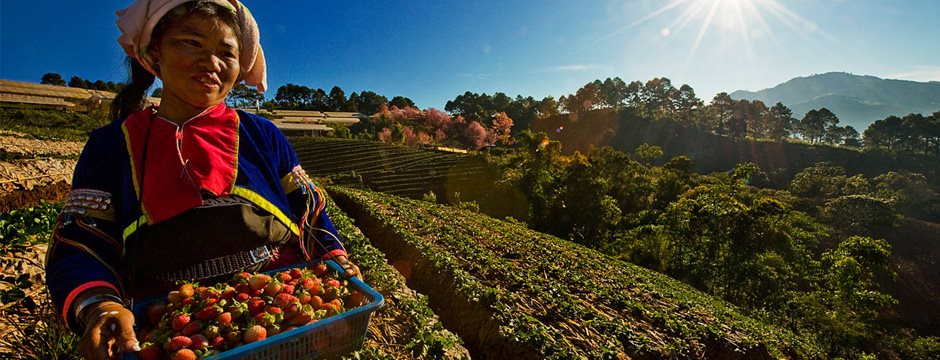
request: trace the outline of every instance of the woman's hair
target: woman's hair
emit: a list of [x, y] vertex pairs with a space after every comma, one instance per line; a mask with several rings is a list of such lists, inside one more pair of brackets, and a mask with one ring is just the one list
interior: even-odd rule
[[[209, 18], [217, 18], [230, 27], [235, 35], [236, 39], [241, 39], [241, 32], [236, 14], [228, 9], [211, 1], [201, 0], [186, 2], [178, 6], [166, 13], [155, 26], [151, 34], [151, 39], [147, 49], [154, 49], [159, 47], [165, 30], [187, 16], [194, 15]], [[131, 114], [143, 109], [147, 99], [147, 91], [154, 84], [155, 76], [145, 69], [136, 59], [128, 57], [126, 61], [129, 67], [129, 82], [116, 96], [111, 105], [110, 115], [113, 121], [122, 121]]]

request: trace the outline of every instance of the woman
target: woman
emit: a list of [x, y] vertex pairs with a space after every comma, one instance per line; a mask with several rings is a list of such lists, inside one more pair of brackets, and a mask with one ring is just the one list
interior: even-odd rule
[[[265, 90], [265, 65], [254, 18], [237, 0], [139, 0], [118, 13], [119, 41], [128, 54], [132, 80], [111, 104], [114, 123], [92, 132], [75, 169], [71, 193], [60, 217], [47, 258], [47, 284], [57, 309], [67, 325], [81, 335], [80, 349], [85, 358], [110, 359], [120, 352], [140, 350], [133, 328], [135, 318], [125, 305], [135, 300], [168, 292], [177, 281], [195, 279], [210, 282], [224, 279], [239, 271], [269, 269], [309, 259], [331, 258], [342, 264], [349, 276], [361, 276], [348, 257], [324, 208], [322, 193], [308, 180], [287, 140], [269, 120], [226, 107], [223, 101], [237, 81]], [[143, 108], [145, 96], [157, 76], [164, 83], [160, 107]]]

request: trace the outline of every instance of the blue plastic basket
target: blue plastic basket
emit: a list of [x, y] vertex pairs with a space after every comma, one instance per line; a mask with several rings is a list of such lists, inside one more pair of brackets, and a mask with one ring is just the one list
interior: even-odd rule
[[[260, 341], [240, 346], [205, 358], [214, 360], [231, 359], [309, 359], [336, 358], [361, 348], [366, 334], [371, 315], [384, 304], [384, 297], [379, 293], [357, 278], [348, 278], [350, 287], [363, 293], [369, 302], [359, 307], [292, 330], [283, 332]], [[143, 316], [149, 304], [160, 299], [155, 299], [134, 305], [133, 312], [139, 316]], [[331, 270], [343, 275], [343, 269], [331, 259], [327, 264]], [[136, 353], [124, 357], [125, 360], [137, 359]], [[270, 274], [285, 270], [279, 269], [266, 272]]]

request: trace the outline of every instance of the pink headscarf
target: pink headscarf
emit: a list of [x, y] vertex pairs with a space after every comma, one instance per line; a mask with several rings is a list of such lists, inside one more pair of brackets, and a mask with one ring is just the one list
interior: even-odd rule
[[[129, 57], [136, 59], [143, 67], [156, 76], [158, 75], [154, 68], [154, 64], [147, 51], [153, 29], [162, 17], [172, 9], [179, 5], [194, 0], [137, 0], [127, 8], [116, 12], [117, 18], [116, 23], [123, 34], [117, 39]], [[240, 68], [242, 77], [246, 85], [256, 87], [260, 93], [267, 88], [265, 59], [260, 43], [260, 38], [257, 24], [248, 9], [237, 0], [209, 0], [234, 12], [237, 16], [241, 32]]]

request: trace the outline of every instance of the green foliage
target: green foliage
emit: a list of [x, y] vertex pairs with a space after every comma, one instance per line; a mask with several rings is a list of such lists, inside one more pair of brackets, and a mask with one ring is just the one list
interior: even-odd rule
[[55, 223], [61, 208], [61, 204], [50, 204], [44, 202], [37, 206], [25, 209], [15, 210], [5, 213], [0, 213], [0, 252], [18, 252], [33, 244], [45, 242]]
[[416, 249], [420, 261], [453, 284], [455, 296], [492, 312], [491, 318], [498, 323], [500, 333], [524, 348], [534, 349], [540, 357], [549, 358], [642, 356], [684, 358], [708, 348], [715, 351], [728, 346], [743, 354], [769, 353], [777, 357], [784, 356], [782, 351], [803, 356], [815, 356], [816, 350], [811, 345], [776, 327], [747, 318], [728, 305], [654, 272], [609, 258], [592, 250], [509, 223], [454, 208], [374, 193], [347, 189], [332, 189], [333, 194], [344, 208], [356, 209], [359, 218], [379, 225], [375, 228], [364, 230], [385, 238], [389, 246], [396, 249]]
[[639, 159], [643, 160], [647, 164], [651, 163], [663, 155], [663, 150], [661, 147], [647, 144], [644, 143], [635, 149], [634, 153]]
[[837, 230], [845, 234], [857, 235], [869, 233], [873, 230], [889, 229], [900, 225], [901, 217], [885, 200], [868, 195], [847, 195], [828, 201], [823, 208], [822, 217]]
[[841, 195], [846, 186], [847, 179], [843, 168], [826, 162], [822, 162], [814, 165], [803, 170], [796, 175], [790, 184], [789, 191], [794, 194], [804, 197], [816, 199], [822, 199], [833, 198]]
[[59, 141], [63, 140], [76, 141], [86, 141], [88, 132], [111, 122], [105, 114], [90, 114], [70, 113], [61, 111], [49, 110], [21, 109], [0, 109], [0, 129], [9, 130], [24, 133], [35, 139]]

